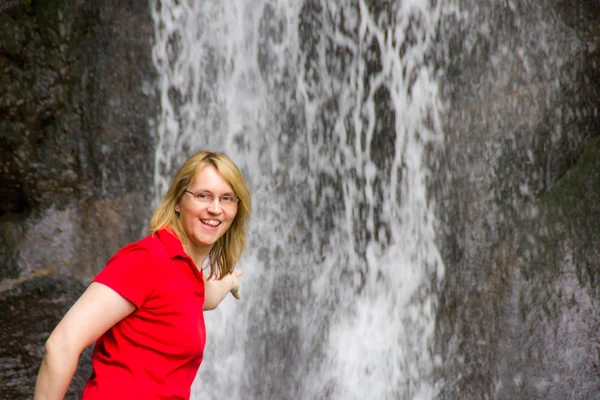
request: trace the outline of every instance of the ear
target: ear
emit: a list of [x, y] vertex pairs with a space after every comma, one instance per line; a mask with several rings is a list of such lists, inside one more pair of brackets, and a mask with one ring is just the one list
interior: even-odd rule
[[176, 204], [175, 208], [175, 212], [178, 213], [180, 213], [180, 208], [179, 204]]

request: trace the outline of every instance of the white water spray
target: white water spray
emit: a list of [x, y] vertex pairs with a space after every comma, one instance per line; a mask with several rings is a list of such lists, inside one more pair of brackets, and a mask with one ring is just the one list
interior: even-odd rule
[[436, 394], [431, 375], [435, 359], [431, 352], [436, 302], [433, 284], [443, 279], [443, 264], [436, 245], [434, 204], [428, 199], [426, 149], [440, 149], [443, 141], [439, 118], [438, 83], [425, 57], [434, 50], [434, 37], [443, 6], [431, 7], [426, 0], [394, 2], [380, 10], [361, 1], [155, 1], [152, 6], [156, 29], [154, 61], [159, 73], [160, 115], [158, 119], [155, 179], [157, 198], [163, 194], [175, 168], [192, 152], [202, 148], [226, 151], [242, 168], [252, 190], [254, 206], [248, 250], [239, 266], [244, 269], [242, 301], [227, 300], [217, 310], [206, 315], [209, 336], [205, 360], [194, 385], [192, 399], [285, 398], [314, 399], [430, 399]]

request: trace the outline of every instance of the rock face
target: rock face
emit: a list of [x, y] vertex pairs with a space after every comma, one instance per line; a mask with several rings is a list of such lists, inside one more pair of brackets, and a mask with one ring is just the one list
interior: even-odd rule
[[[119, 246], [140, 235], [147, 216], [153, 158], [148, 156], [153, 146], [148, 127], [154, 107], [152, 97], [145, 94], [148, 79], [152, 79], [152, 65], [150, 61], [150, 44], [153, 27], [148, 6], [145, 2], [122, 3], [109, 1], [91, 2], [77, 1], [11, 1], [0, 7], [0, 170], [0, 279], [11, 278], [48, 266], [70, 269], [79, 276], [98, 270]], [[88, 253], [89, 244], [67, 257], [78, 241], [89, 242], [88, 236], [101, 235], [93, 240], [111, 239], [109, 245]], [[22, 245], [39, 242], [38, 255], [31, 259], [30, 249]]]
[[[56, 324], [84, 289], [86, 283], [121, 246], [140, 237], [149, 214], [153, 162], [150, 117], [156, 114], [151, 85], [153, 70], [151, 59], [152, 20], [147, 2], [90, 1], [0, 1], [0, 343], [0, 399], [30, 399], [42, 357], [44, 342]], [[90, 349], [81, 358], [82, 367], [77, 372], [67, 398], [77, 399], [90, 372]], [[24, 282], [8, 290], [1, 288], [48, 271], [60, 273]]]
[[445, 236], [443, 243], [446, 277], [441, 288], [437, 322], [436, 351], [444, 360], [439, 372], [440, 399], [594, 399], [600, 397], [600, 361], [597, 353], [600, 311], [598, 274], [600, 270], [598, 245], [600, 238], [600, 153], [598, 107], [600, 103], [600, 10], [596, 2], [546, 2], [542, 5], [524, 1], [479, 3], [464, 0], [461, 5], [470, 11], [464, 32], [451, 32], [455, 63], [445, 87], [450, 101], [447, 126], [450, 133], [445, 163], [440, 168], [444, 183], [438, 194], [442, 198]]
[[[43, 355], [45, 342], [49, 334], [75, 301], [85, 289], [84, 285], [76, 279], [64, 276], [55, 277], [43, 276], [26, 281], [0, 293], [0, 343], [0, 371], [2, 378], [2, 385], [0, 385], [0, 399], [23, 400], [32, 398], [35, 381]], [[91, 373], [91, 348], [84, 351], [80, 359], [80, 364], [67, 394], [66, 399], [79, 399], [85, 383]]]
[[441, 398], [476, 398], [493, 393], [500, 399], [594, 399], [600, 396], [600, 363], [597, 352], [600, 317], [600, 249], [600, 231], [596, 222], [600, 219], [600, 138], [589, 142], [575, 166], [536, 203], [536, 216], [530, 220], [519, 222], [488, 250], [477, 253], [460, 261], [446, 283], [438, 323], [440, 352], [446, 356], [442, 374], [446, 383]]

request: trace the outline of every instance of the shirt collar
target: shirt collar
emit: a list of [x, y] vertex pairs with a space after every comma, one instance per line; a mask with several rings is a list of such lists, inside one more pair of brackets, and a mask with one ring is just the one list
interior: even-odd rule
[[167, 252], [168, 256], [172, 259], [177, 257], [190, 258], [185, 252], [183, 248], [182, 243], [175, 232], [170, 228], [163, 228], [156, 232], [158, 238], [164, 246]]

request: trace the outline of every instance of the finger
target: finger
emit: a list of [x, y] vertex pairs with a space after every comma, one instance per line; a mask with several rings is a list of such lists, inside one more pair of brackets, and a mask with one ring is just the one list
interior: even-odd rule
[[243, 270], [239, 269], [236, 269], [235, 271], [234, 269], [234, 273], [236, 277], [243, 275]]

